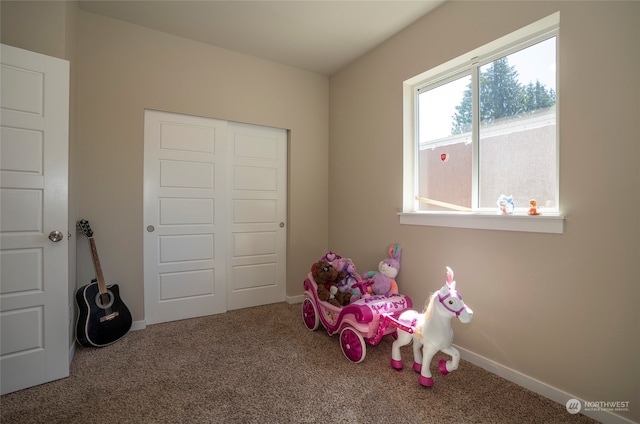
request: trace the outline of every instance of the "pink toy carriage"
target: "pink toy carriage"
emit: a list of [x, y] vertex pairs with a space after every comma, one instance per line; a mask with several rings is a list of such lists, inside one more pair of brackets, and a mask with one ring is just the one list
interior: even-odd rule
[[304, 282], [304, 292], [305, 298], [302, 305], [302, 316], [305, 326], [312, 331], [318, 329], [321, 322], [330, 336], [339, 333], [341, 349], [346, 358], [355, 363], [361, 363], [366, 357], [366, 344], [376, 346], [386, 334], [396, 336], [397, 327], [393, 325], [386, 326], [390, 321], [388, 317], [395, 319], [406, 310], [411, 309], [413, 303], [409, 297], [401, 294], [377, 295], [362, 298], [344, 307], [338, 307], [319, 299], [317, 295], [317, 285], [310, 272]]

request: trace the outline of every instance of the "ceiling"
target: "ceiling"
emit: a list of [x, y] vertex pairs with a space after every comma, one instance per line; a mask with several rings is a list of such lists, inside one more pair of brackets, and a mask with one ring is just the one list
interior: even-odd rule
[[368, 0], [341, 1], [335, 0], [252, 1], [244, 0], [226, 1], [154, 0], [134, 1], [79, 1], [80, 8], [87, 11], [227, 49], [325, 75], [331, 75], [391, 37], [447, 0], [412, 0], [408, 1]]

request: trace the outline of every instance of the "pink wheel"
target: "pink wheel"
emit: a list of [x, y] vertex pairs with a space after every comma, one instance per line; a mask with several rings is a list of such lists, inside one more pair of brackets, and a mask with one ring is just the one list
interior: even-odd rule
[[355, 363], [360, 363], [365, 359], [366, 353], [366, 346], [362, 336], [353, 329], [349, 327], [345, 327], [340, 334], [340, 343], [342, 351], [346, 358]]
[[319, 317], [317, 309], [315, 305], [311, 299], [307, 298], [303, 301], [302, 308], [302, 313], [303, 321], [305, 325], [308, 329], [312, 331], [316, 330], [319, 326]]

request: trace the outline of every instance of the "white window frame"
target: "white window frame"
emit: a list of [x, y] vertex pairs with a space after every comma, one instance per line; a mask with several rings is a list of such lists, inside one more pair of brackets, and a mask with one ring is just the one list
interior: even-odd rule
[[[544, 213], [538, 216], [530, 216], [525, 214], [499, 215], [495, 212], [477, 211], [470, 212], [450, 211], [419, 211], [417, 196], [417, 159], [418, 155], [417, 126], [417, 89], [426, 85], [428, 81], [433, 82], [461, 73], [472, 64], [483, 64], [495, 58], [497, 53], [511, 52], [515, 47], [531, 45], [533, 41], [550, 35], [560, 38], [558, 33], [560, 14], [557, 12], [551, 15], [448, 62], [407, 80], [403, 84], [403, 209], [399, 214], [400, 224], [515, 231], [553, 233], [560, 234], [564, 232], [564, 213]], [[559, 107], [557, 111], [556, 138], [559, 132]], [[556, 89], [558, 103], [560, 90]], [[559, 167], [559, 155], [555, 165]], [[478, 189], [474, 180], [474, 192]], [[559, 146], [558, 137], [555, 145]]]

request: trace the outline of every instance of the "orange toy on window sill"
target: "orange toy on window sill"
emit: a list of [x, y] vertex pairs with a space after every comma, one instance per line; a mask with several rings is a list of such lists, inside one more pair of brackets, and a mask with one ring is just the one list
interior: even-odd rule
[[537, 211], [537, 203], [535, 199], [531, 199], [529, 203], [530, 207], [529, 212], [528, 210], [528, 215], [534, 216], [541, 215], [541, 213]]

